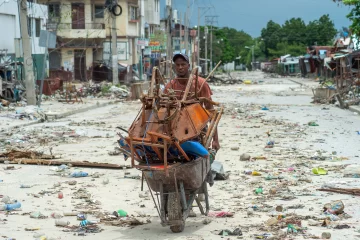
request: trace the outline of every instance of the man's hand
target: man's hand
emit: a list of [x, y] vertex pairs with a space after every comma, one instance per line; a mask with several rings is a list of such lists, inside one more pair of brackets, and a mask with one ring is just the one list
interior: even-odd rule
[[217, 152], [220, 148], [220, 145], [218, 140], [213, 140], [212, 143], [212, 148], [216, 150]]

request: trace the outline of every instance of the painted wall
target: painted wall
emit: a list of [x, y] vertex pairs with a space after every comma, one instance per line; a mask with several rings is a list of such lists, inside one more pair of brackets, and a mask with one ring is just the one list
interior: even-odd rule
[[145, 3], [145, 23], [150, 24], [156, 25], [160, 25], [160, 0], [146, 0]]
[[[21, 38], [20, 29], [17, 1], [11, 1], [7, 2], [3, 1], [0, 7], [0, 28], [7, 34], [0, 34], [0, 49], [8, 49], [8, 54], [15, 54], [15, 45], [14, 38]], [[47, 6], [38, 4], [28, 3], [28, 15], [32, 20], [32, 28], [33, 36], [31, 37], [32, 53], [35, 54], [44, 54], [46, 48], [39, 47], [39, 37], [35, 37], [35, 18], [41, 19], [41, 23], [40, 26], [42, 30], [45, 30], [45, 25], [47, 17]]]

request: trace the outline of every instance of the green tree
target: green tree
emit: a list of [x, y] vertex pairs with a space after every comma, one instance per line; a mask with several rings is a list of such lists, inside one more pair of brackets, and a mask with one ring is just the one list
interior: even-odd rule
[[269, 50], [267, 49], [275, 49], [277, 45], [278, 42], [280, 42], [284, 34], [280, 25], [270, 20], [267, 24], [266, 28], [263, 28], [261, 32], [261, 37], [263, 40], [265, 44], [265, 52], [266, 57], [269, 57]]
[[351, 32], [357, 36], [358, 37], [360, 37], [360, 0], [332, 0], [335, 2], [342, 3], [345, 5], [350, 6], [352, 7], [350, 12], [347, 16], [347, 17], [352, 23], [350, 27]]
[[309, 45], [331, 45], [335, 36], [336, 36], [337, 32], [333, 22], [330, 18], [329, 15], [324, 15], [319, 18], [319, 20], [312, 21], [311, 20], [307, 26], [306, 33], [307, 37], [306, 38], [306, 44]]

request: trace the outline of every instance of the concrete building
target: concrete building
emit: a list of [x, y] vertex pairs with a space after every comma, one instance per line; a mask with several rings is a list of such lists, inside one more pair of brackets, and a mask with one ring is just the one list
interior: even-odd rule
[[[49, 49], [49, 66], [50, 70], [63, 68], [72, 72], [75, 80], [83, 80], [91, 79], [91, 74], [88, 70], [92, 68], [94, 61], [104, 61], [110, 65], [111, 61], [111, 39], [112, 17], [104, 7], [104, 0], [65, 0], [60, 2], [52, 0], [48, 1], [40, 0], [48, 6], [49, 18], [47, 24], [47, 29], [56, 33], [57, 37], [57, 44], [56, 49]], [[138, 62], [137, 52], [135, 39], [139, 36], [140, 28], [139, 20], [140, 18], [138, 0], [118, 0], [118, 4], [122, 7], [122, 12], [121, 16], [116, 17], [117, 23], [117, 40], [118, 58], [119, 62], [130, 65]]]
[[149, 0], [145, 1], [145, 20], [144, 18], [145, 24], [145, 36], [146, 38], [150, 38], [154, 33], [154, 32], [160, 28], [160, 0]]
[[[0, 28], [4, 31], [0, 35], [0, 49], [6, 51], [1, 51], [1, 55], [0, 62], [14, 60], [16, 51], [17, 49], [19, 55], [22, 56], [22, 51], [20, 48], [20, 38], [21, 38], [18, 6], [17, 1], [5, 0], [0, 4]], [[45, 48], [39, 47], [39, 43], [40, 31], [45, 29], [45, 24], [47, 20], [47, 6], [34, 3], [35, 1], [31, 2], [27, 1], [28, 9], [28, 22], [29, 34], [31, 38], [32, 53], [34, 58], [35, 79], [39, 79], [41, 75], [42, 76]]]

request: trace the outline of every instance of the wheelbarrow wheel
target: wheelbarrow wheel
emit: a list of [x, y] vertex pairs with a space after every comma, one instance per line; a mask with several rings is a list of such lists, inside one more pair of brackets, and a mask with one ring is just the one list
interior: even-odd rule
[[[168, 218], [170, 222], [175, 220], [180, 221], [178, 220], [182, 221], [182, 209], [180, 199], [177, 195], [176, 193], [169, 193], [168, 196], [167, 204], [167, 208]], [[185, 227], [185, 223], [183, 221], [182, 224], [178, 225], [174, 225], [170, 226], [171, 231], [174, 233], [179, 233], [183, 231]]]

